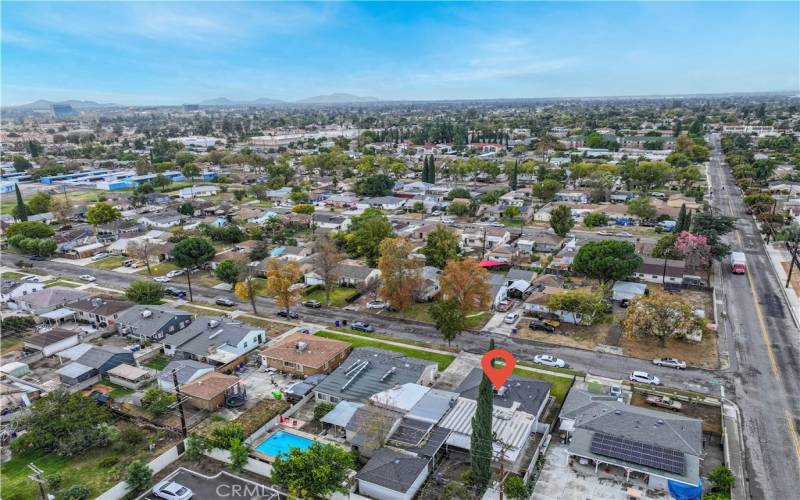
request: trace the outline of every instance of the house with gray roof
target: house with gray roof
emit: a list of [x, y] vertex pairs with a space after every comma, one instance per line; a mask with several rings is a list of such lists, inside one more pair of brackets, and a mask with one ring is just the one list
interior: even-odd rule
[[69, 309], [75, 311], [75, 317], [77, 321], [89, 323], [104, 327], [114, 327], [118, 323], [124, 312], [130, 310], [134, 305], [132, 302], [116, 299], [106, 296], [93, 296], [73, 302], [69, 304]]
[[19, 310], [32, 313], [37, 316], [63, 307], [70, 303], [84, 299], [90, 296], [88, 292], [71, 288], [57, 286], [53, 286], [18, 298], [15, 301]]
[[412, 500], [427, 478], [429, 471], [428, 466], [429, 460], [404, 451], [388, 448], [382, 448], [377, 450], [364, 467], [357, 473], [358, 491], [362, 495], [381, 500]]
[[[493, 405], [508, 408], [514, 407], [532, 415], [538, 420], [541, 416], [550, 396], [551, 383], [524, 377], [510, 376], [501, 388], [494, 390]], [[477, 400], [480, 382], [483, 376], [483, 369], [475, 368], [469, 373], [456, 390], [464, 398]]]
[[432, 383], [439, 367], [436, 363], [406, 356], [396, 352], [368, 347], [354, 348], [347, 360], [322, 381], [315, 389], [315, 396], [318, 401], [337, 403], [343, 400], [362, 402], [367, 400], [375, 394], [398, 385], [409, 383], [428, 385]]
[[182, 330], [191, 324], [193, 320], [193, 315], [184, 311], [173, 310], [151, 305], [133, 305], [118, 318], [117, 331], [122, 335], [127, 335], [139, 338], [160, 341], [167, 336]]
[[44, 284], [39, 282], [10, 280], [3, 280], [0, 283], [0, 302], [5, 303], [9, 301], [15, 301], [28, 295], [44, 289]]
[[176, 359], [190, 359], [218, 366], [228, 364], [257, 348], [267, 340], [266, 332], [262, 329], [245, 324], [221, 318], [201, 317], [178, 332], [172, 335], [168, 335], [164, 340], [164, 352], [169, 355], [173, 355]]
[[174, 391], [174, 379], [173, 372], [176, 372], [179, 385], [183, 385], [193, 381], [205, 374], [214, 371], [214, 366], [185, 358], [184, 360], [172, 360], [161, 370], [157, 376], [157, 383], [161, 389], [170, 392]]
[[569, 436], [568, 454], [573, 457], [588, 460], [598, 469], [613, 466], [621, 468], [627, 480], [633, 475], [637, 475], [648, 484], [649, 489], [668, 491], [670, 481], [692, 486], [698, 485], [700, 480], [700, 463], [704, 456], [702, 421], [677, 414], [629, 405], [607, 395], [595, 394], [574, 387], [568, 394], [559, 416], [559, 429]]
[[127, 350], [111, 346], [92, 346], [72, 362], [56, 370], [62, 383], [71, 386], [76, 386], [91, 379], [104, 376], [111, 369], [122, 364], [136, 365], [133, 353]]

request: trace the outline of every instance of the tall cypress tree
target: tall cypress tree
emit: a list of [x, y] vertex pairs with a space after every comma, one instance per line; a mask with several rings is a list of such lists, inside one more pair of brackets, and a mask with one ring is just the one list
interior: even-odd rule
[[687, 212], [686, 205], [682, 203], [677, 219], [675, 229], [675, 234], [677, 234], [684, 230], [688, 230], [686, 222]]
[[17, 206], [16, 215], [17, 219], [21, 221], [28, 221], [28, 208], [23, 201], [21, 193], [19, 189], [18, 184], [15, 183], [15, 190]]
[[509, 177], [509, 183], [510, 187], [512, 190], [516, 190], [518, 186], [518, 170], [519, 160], [515, 161], [513, 169], [510, 176]]
[[686, 215], [684, 226], [682, 230], [685, 231], [691, 231], [692, 214], [692, 210], [689, 210]]
[[430, 156], [429, 174], [429, 178], [428, 182], [432, 184], [435, 184], [436, 175], [435, 168], [435, 163], [433, 155]]
[[423, 161], [422, 177], [422, 181], [427, 183], [428, 182], [429, 174], [429, 160], [428, 162], [429, 157], [427, 156], [426, 156]]
[[[475, 486], [481, 494], [486, 489], [491, 479], [491, 462], [493, 449], [492, 445], [493, 437], [492, 433], [493, 399], [494, 394], [492, 384], [488, 377], [483, 372], [477, 399], [477, 408], [472, 420], [472, 432], [470, 445], [472, 478]], [[490, 350], [495, 349], [493, 338], [490, 342]]]

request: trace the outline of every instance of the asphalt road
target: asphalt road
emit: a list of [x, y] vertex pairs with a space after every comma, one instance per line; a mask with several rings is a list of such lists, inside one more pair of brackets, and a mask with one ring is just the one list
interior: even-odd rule
[[800, 481], [800, 437], [797, 432], [800, 427], [800, 333], [792, 318], [778, 279], [770, 263], [753, 217], [746, 214], [741, 193], [724, 163], [718, 137], [714, 137], [710, 172], [714, 206], [721, 214], [733, 216], [737, 221], [735, 233], [728, 238], [732, 250], [746, 253], [748, 271], [747, 275], [734, 275], [729, 272], [729, 263], [723, 262], [722, 288], [726, 318], [720, 322], [727, 331], [723, 336], [730, 346], [734, 398], [742, 411], [750, 494], [753, 499], [797, 498]]
[[[485, 332], [474, 333], [464, 332], [454, 341], [454, 345], [469, 352], [482, 353], [487, 350], [490, 337], [494, 338], [498, 348], [503, 348], [515, 354], [520, 359], [531, 361], [536, 354], [550, 354], [563, 359], [575, 370], [590, 372], [595, 375], [619, 379], [627, 378], [631, 371], [642, 370], [655, 374], [668, 386], [719, 396], [722, 379], [717, 372], [697, 369], [677, 370], [653, 366], [649, 361], [586, 350], [565, 347]], [[377, 332], [403, 339], [442, 343], [441, 334], [431, 325], [415, 322], [409, 322], [370, 313], [330, 308], [313, 309], [298, 307], [302, 321], [324, 325], [332, 325], [335, 320], [365, 321], [375, 326]], [[81, 281], [76, 277], [82, 274], [91, 274], [97, 278], [96, 285], [123, 291], [131, 282], [147, 278], [141, 275], [132, 275], [85, 267], [65, 262], [42, 261], [35, 263], [37, 268], [59, 276], [67, 277], [75, 281]], [[252, 313], [250, 303], [239, 300], [230, 293], [192, 284], [194, 302], [212, 302], [216, 297], [225, 296], [238, 303], [237, 309]], [[279, 309], [271, 299], [260, 297], [256, 301], [258, 314], [266, 317], [273, 316]], [[188, 291], [184, 277], [178, 277], [167, 285]]]

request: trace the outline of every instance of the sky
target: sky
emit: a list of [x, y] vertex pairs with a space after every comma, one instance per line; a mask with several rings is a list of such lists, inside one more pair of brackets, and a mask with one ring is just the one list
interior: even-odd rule
[[190, 103], [223, 96], [235, 100], [269, 98], [292, 101], [320, 94], [341, 92], [390, 100], [425, 100], [648, 95], [799, 90], [800, 86], [800, 3], [647, 2], [593, 3], [361, 3], [59, 2], [2, 2], [2, 79], [0, 101], [5, 106], [40, 100], [82, 99], [131, 105]]

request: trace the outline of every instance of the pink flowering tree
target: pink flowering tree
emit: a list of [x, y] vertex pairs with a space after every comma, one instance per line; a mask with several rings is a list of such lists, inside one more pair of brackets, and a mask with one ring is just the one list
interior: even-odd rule
[[712, 256], [711, 252], [711, 248], [706, 237], [701, 235], [695, 235], [687, 231], [682, 231], [678, 236], [675, 242], [674, 248], [683, 255], [686, 262], [687, 267], [694, 270], [699, 269], [708, 269], [710, 265]]

